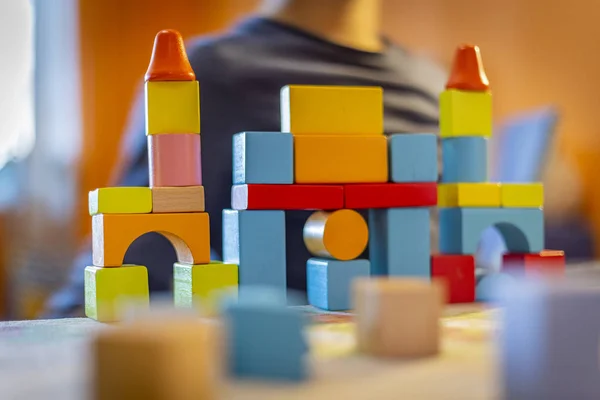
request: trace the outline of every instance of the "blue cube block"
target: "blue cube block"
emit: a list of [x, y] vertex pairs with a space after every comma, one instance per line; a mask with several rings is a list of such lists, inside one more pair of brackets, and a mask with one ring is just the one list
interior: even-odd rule
[[459, 182], [486, 182], [488, 178], [488, 157], [487, 146], [488, 140], [484, 137], [462, 137], [446, 138], [442, 139], [442, 182], [448, 183]]
[[278, 301], [268, 301], [280, 296], [262, 296], [258, 299], [250, 299], [245, 294], [240, 297], [240, 301], [231, 303], [225, 308], [225, 320], [227, 329], [228, 351], [228, 368], [231, 375], [240, 378], [257, 378], [269, 380], [278, 380], [301, 381], [307, 377], [307, 367], [305, 360], [308, 348], [304, 338], [305, 317], [297, 310], [285, 307], [285, 302]]
[[346, 261], [312, 258], [307, 261], [307, 288], [309, 304], [322, 309], [333, 311], [349, 310], [352, 306], [351, 301], [351, 286], [354, 279], [361, 277], [368, 277], [370, 274], [370, 262], [367, 260], [352, 260]]
[[293, 137], [290, 133], [274, 132], [244, 132], [233, 135], [233, 184], [290, 184], [294, 183], [293, 156]]
[[388, 137], [389, 155], [389, 175], [392, 182], [400, 183], [405, 182], [436, 182], [438, 179], [438, 160], [437, 137], [435, 134], [416, 133], [414, 134], [393, 134]]

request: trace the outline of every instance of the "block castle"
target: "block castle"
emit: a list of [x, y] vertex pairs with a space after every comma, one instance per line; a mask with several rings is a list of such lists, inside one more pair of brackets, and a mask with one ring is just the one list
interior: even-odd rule
[[[175, 305], [183, 307], [197, 307], [212, 313], [218, 293], [238, 287], [260, 285], [286, 290], [286, 210], [315, 210], [304, 226], [304, 242], [314, 258], [307, 260], [308, 299], [311, 305], [328, 310], [351, 309], [351, 282], [359, 278], [382, 276], [447, 279], [450, 302], [474, 302], [476, 287], [474, 255], [482, 230], [494, 225], [502, 235], [508, 248], [503, 272], [541, 271], [552, 263], [552, 271], [560, 271], [564, 264], [564, 253], [544, 251], [543, 226], [543, 189], [541, 184], [504, 184], [487, 182], [487, 141], [492, 131], [492, 100], [478, 48], [470, 45], [458, 48], [447, 87], [440, 97], [440, 132], [443, 161], [442, 182], [438, 184], [438, 138], [434, 133], [394, 134], [384, 136], [382, 88], [286, 85], [281, 92], [281, 132], [242, 132], [233, 136], [233, 166], [232, 209], [223, 210], [223, 262], [210, 262], [209, 219], [205, 211], [201, 173], [199, 87], [188, 61], [182, 39], [176, 31], [162, 31], [157, 35], [146, 79], [146, 124], [150, 165], [150, 188], [103, 188], [90, 193], [90, 211], [93, 223], [93, 265], [86, 269], [86, 315], [102, 321], [119, 320], [124, 301], [149, 304], [146, 267], [122, 265], [124, 254], [131, 242], [144, 233], [155, 231], [170, 239], [177, 253], [174, 287]], [[434, 206], [440, 207], [440, 254], [431, 255], [430, 212]], [[369, 260], [357, 259], [369, 244]], [[368, 210], [368, 223], [356, 210]]]

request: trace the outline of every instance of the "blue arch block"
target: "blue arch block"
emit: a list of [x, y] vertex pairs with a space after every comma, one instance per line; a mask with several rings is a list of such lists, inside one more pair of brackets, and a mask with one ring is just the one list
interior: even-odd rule
[[509, 253], [536, 253], [544, 250], [544, 230], [543, 213], [542, 209], [500, 208], [444, 208], [439, 210], [439, 221], [440, 227], [439, 238], [440, 252], [454, 254], [475, 254], [483, 231], [490, 226], [494, 226], [501, 233]]
[[442, 158], [443, 162], [442, 169], [442, 182], [446, 183], [463, 182], [487, 182], [488, 168], [487, 137], [464, 137], [446, 138], [442, 139]]

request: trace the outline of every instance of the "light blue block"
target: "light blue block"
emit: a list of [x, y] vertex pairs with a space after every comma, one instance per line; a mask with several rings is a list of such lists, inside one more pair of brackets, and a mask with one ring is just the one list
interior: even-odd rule
[[392, 182], [436, 182], [438, 179], [437, 135], [433, 134], [417, 133], [419, 134], [393, 134], [388, 137], [389, 161], [389, 175]]
[[430, 210], [426, 208], [397, 208], [395, 209], [369, 209], [369, 249], [372, 275], [408, 276], [425, 278], [430, 279]]
[[600, 399], [600, 372], [598, 355], [600, 332], [600, 289], [595, 288], [570, 287], [563, 284], [559, 286], [544, 286], [538, 283], [524, 282], [513, 289], [504, 304], [500, 348], [504, 398], [514, 400]]
[[442, 148], [442, 182], [448, 183], [457, 182], [486, 182], [488, 178], [488, 155], [487, 146], [488, 140], [484, 137], [474, 137], [465, 137], [445, 138], [441, 140]]
[[502, 273], [492, 273], [482, 276], [477, 279], [476, 290], [476, 301], [492, 303], [496, 303], [502, 300], [514, 284], [515, 280], [512, 276]]
[[509, 253], [536, 253], [544, 250], [544, 226], [543, 213], [541, 209], [527, 208], [441, 208], [439, 212], [439, 248], [441, 253], [460, 254], [475, 254], [483, 231], [490, 226], [494, 226], [502, 236], [504, 240]]
[[232, 376], [240, 378], [256, 378], [268, 380], [278, 380], [301, 381], [307, 377], [307, 366], [304, 360], [308, 350], [303, 333], [305, 325], [305, 318], [299, 311], [285, 306], [285, 301], [280, 301], [280, 292], [269, 295], [262, 294], [256, 298], [252, 298], [243, 290], [239, 301], [228, 304], [225, 309], [225, 321], [227, 329], [229, 372]]
[[272, 132], [243, 132], [233, 135], [233, 178], [234, 184], [290, 184], [294, 183], [293, 156], [293, 137], [290, 133]]
[[331, 311], [337, 311], [348, 310], [352, 308], [351, 299], [353, 280], [360, 277], [369, 277], [370, 273], [370, 261], [359, 259], [346, 261], [312, 258], [307, 261], [307, 284], [308, 300], [310, 305], [323, 309]]
[[247, 211], [223, 210], [223, 254], [224, 262], [238, 264], [239, 282], [240, 287], [247, 285], [255, 285], [272, 287], [279, 290], [286, 290], [286, 245], [285, 218], [284, 211], [274, 211], [252, 210]]

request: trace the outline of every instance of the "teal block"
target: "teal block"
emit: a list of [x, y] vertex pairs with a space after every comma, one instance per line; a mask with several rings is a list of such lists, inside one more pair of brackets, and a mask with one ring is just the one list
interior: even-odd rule
[[368, 277], [370, 274], [370, 261], [359, 259], [346, 261], [312, 258], [307, 261], [307, 286], [308, 300], [310, 305], [323, 309], [331, 311], [337, 311], [348, 310], [352, 308], [351, 299], [353, 280], [360, 277]]
[[294, 180], [293, 159], [293, 137], [290, 133], [274, 132], [243, 132], [233, 135], [233, 178], [234, 184], [292, 184]]
[[536, 253], [544, 250], [544, 222], [542, 209], [527, 208], [441, 208], [439, 212], [439, 248], [441, 253], [458, 254], [475, 254], [483, 231], [490, 226], [494, 226], [502, 236], [504, 240], [509, 253]]
[[396, 208], [394, 209], [369, 209], [369, 249], [372, 275], [382, 275], [420, 277], [430, 279], [430, 210], [426, 208]]
[[390, 180], [397, 183], [408, 182], [436, 182], [438, 178], [437, 136], [434, 134], [417, 133], [413, 134], [393, 134], [388, 137], [389, 163], [389, 172]]
[[240, 287], [248, 285], [256, 285], [272, 287], [279, 290], [286, 290], [286, 245], [285, 218], [284, 211], [273, 211], [253, 210], [249, 211], [223, 210], [223, 254], [224, 262], [238, 264], [239, 282]]
[[442, 148], [442, 182], [448, 183], [461, 182], [486, 182], [488, 178], [488, 139], [484, 137], [473, 137], [460, 137], [444, 138], [441, 140]]
[[303, 332], [306, 321], [301, 312], [292, 308], [286, 307], [285, 300], [280, 291], [274, 291], [271, 295], [268, 289], [261, 288], [256, 297], [241, 289], [239, 301], [230, 303], [225, 307], [224, 316], [227, 330], [228, 352], [228, 361], [227, 365], [230, 375], [239, 378], [254, 378], [270, 380], [303, 381], [308, 375], [308, 370], [305, 359], [308, 349]]

